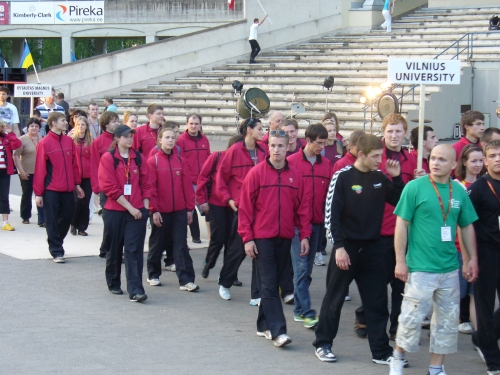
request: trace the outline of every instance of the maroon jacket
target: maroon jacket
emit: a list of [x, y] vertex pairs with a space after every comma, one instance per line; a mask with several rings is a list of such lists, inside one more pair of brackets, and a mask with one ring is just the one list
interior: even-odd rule
[[199, 132], [197, 136], [190, 136], [187, 129], [183, 134], [178, 137], [177, 144], [181, 150], [182, 156], [186, 164], [186, 173], [189, 177], [192, 184], [196, 185], [198, 177], [201, 171], [203, 165], [210, 154], [210, 147], [209, 142], [206, 136]]
[[356, 158], [351, 152], [347, 152], [342, 158], [333, 165], [333, 173], [335, 173], [341, 169], [345, 168], [346, 166], [353, 165], [356, 160]]
[[301, 173], [304, 183], [304, 193], [311, 201], [309, 206], [311, 211], [312, 220], [311, 224], [320, 224], [324, 222], [324, 216], [326, 197], [329, 185], [332, 175], [332, 167], [330, 162], [327, 158], [317, 155], [314, 165], [311, 164], [304, 153], [304, 148], [301, 148], [298, 152], [287, 158], [290, 166], [296, 169]]
[[286, 161], [284, 168], [278, 171], [271, 164], [268, 157], [265, 162], [259, 164], [251, 169], [244, 181], [241, 191], [240, 204], [238, 214], [238, 231], [244, 243], [257, 239], [265, 239], [276, 238], [293, 239], [296, 225], [299, 230], [299, 240], [310, 237], [311, 233], [311, 211], [307, 196], [304, 191], [304, 184], [301, 174]]
[[217, 192], [221, 201], [226, 205], [230, 199], [234, 200], [236, 206], [239, 207], [240, 195], [240, 190], [245, 178], [251, 169], [257, 164], [265, 160], [266, 154], [257, 143], [255, 149], [256, 155], [258, 159], [256, 164], [251, 158], [248, 150], [245, 145], [244, 141], [236, 143], [229, 148], [226, 153], [225, 156], [220, 163], [220, 167], [216, 176]]
[[136, 132], [133, 137], [133, 149], [139, 152], [144, 155], [149, 155], [151, 150], [156, 146], [157, 142], [158, 129], [154, 129], [150, 127], [149, 122], [141, 126], [136, 128]]
[[[459, 141], [452, 145], [456, 152], [456, 160], [458, 161], [459, 158], [462, 150], [464, 147], [470, 144], [475, 144], [471, 142], [464, 136], [463, 136]], [[480, 146], [479, 142], [474, 145], [476, 145]]]
[[[384, 145], [384, 151], [382, 155], [382, 162], [379, 169], [392, 181], [392, 177], [387, 172], [385, 167], [387, 159], [393, 159], [397, 160], [400, 156], [399, 160], [401, 168], [401, 174], [402, 179], [405, 184], [414, 179], [414, 172], [417, 166], [416, 163], [416, 159], [406, 150], [402, 147], [400, 153], [391, 152]], [[394, 236], [396, 221], [396, 215], [393, 214], [395, 207], [386, 202], [382, 224], [381, 233], [382, 236]]]
[[76, 145], [77, 161], [78, 168], [79, 170], [79, 174], [81, 179], [87, 179], [91, 178], [91, 146], [85, 146], [84, 139], [80, 139], [78, 145]]
[[58, 192], [74, 192], [75, 185], [79, 185], [81, 181], [77, 162], [75, 142], [71, 138], [63, 134], [59, 135], [49, 130], [49, 133], [38, 143], [37, 147], [33, 187], [36, 196], [42, 196], [46, 190]]
[[[128, 211], [122, 206], [115, 201], [124, 194], [124, 186], [127, 182], [125, 163], [117, 148], [115, 149], [105, 153], [101, 158], [98, 174], [99, 188], [108, 198], [103, 208], [116, 211]], [[129, 152], [130, 163], [129, 182], [132, 186], [132, 194], [129, 196], [124, 196], [134, 208], [139, 209], [144, 208], [143, 199], [150, 199], [151, 195], [151, 187], [149, 179], [149, 168], [147, 164], [147, 160], [141, 155], [141, 168], [137, 167], [136, 158], [137, 152], [131, 148]], [[118, 165], [115, 166], [116, 160]]]
[[22, 142], [18, 139], [15, 133], [11, 132], [3, 135], [5, 136], [0, 139], [4, 147], [5, 157], [7, 168], [7, 174], [12, 176], [15, 172], [13, 158], [12, 154], [14, 150], [16, 150], [22, 146]]
[[[213, 152], [208, 158], [204, 164], [200, 174], [198, 177], [196, 192], [196, 200], [199, 205], [206, 203], [223, 207], [227, 204], [221, 200], [218, 194], [216, 194], [218, 189], [216, 181], [216, 175], [220, 168], [221, 162], [227, 151], [221, 151], [219, 152]], [[207, 184], [212, 183], [211, 194], [209, 195]], [[217, 165], [213, 165], [217, 162]]]
[[167, 154], [161, 150], [147, 160], [150, 171], [151, 194], [150, 201], [150, 212], [170, 213], [185, 210], [192, 211], [195, 206], [195, 197], [193, 188], [188, 176], [185, 173], [185, 164], [182, 158], [175, 153]]
[[97, 195], [100, 191], [98, 177], [98, 171], [100, 163], [100, 160], [103, 154], [109, 151], [109, 150], [114, 138], [114, 134], [105, 131], [92, 142], [91, 148], [91, 163], [90, 167], [92, 191]]

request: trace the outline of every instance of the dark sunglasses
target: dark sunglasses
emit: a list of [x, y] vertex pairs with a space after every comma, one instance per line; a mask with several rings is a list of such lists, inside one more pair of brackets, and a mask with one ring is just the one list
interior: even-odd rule
[[270, 132], [270, 136], [286, 137], [284, 136], [286, 136], [286, 132], [283, 130], [271, 130]]

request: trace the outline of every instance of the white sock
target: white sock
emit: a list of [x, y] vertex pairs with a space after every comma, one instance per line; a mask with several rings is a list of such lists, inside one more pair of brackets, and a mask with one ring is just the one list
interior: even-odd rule
[[8, 224], [8, 221], [3, 221], [4, 226], [5, 225]]

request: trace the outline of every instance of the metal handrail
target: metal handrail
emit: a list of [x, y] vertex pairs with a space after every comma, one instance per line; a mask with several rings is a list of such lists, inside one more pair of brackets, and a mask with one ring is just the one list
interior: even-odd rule
[[[466, 61], [469, 65], [473, 56], [474, 40], [473, 35], [480, 35], [499, 34], [500, 32], [496, 31], [490, 31], [488, 32], [471, 32], [465, 34], [454, 42], [448, 47], [435, 56], [433, 59], [437, 59], [451, 49], [456, 45], [456, 52], [451, 59], [452, 60], [459, 57], [464, 51], [468, 51]], [[387, 90], [373, 100], [370, 105], [366, 105], [363, 107], [364, 115], [364, 129], [367, 123], [366, 117], [367, 111], [371, 106], [376, 104], [380, 99], [387, 91]], [[402, 101], [400, 100], [412, 91], [412, 100], [414, 100], [415, 94], [415, 88], [420, 85], [415, 84], [404, 93], [404, 88], [400, 96], [396, 97], [399, 103]], [[390, 87], [390, 92], [399, 87], [404, 87], [401, 83]], [[466, 46], [460, 49], [460, 42], [464, 40], [464, 38], [467, 38]], [[377, 112], [375, 115], [370, 118], [370, 122], [374, 120], [378, 116]]]

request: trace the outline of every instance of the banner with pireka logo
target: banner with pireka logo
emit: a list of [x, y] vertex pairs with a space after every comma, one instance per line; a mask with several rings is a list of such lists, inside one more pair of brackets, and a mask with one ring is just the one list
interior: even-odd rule
[[28, 24], [32, 25], [41, 24], [70, 24], [74, 23], [81, 24], [87, 24], [104, 23], [104, 1], [63, 1], [59, 2], [10, 2], [10, 24]]

